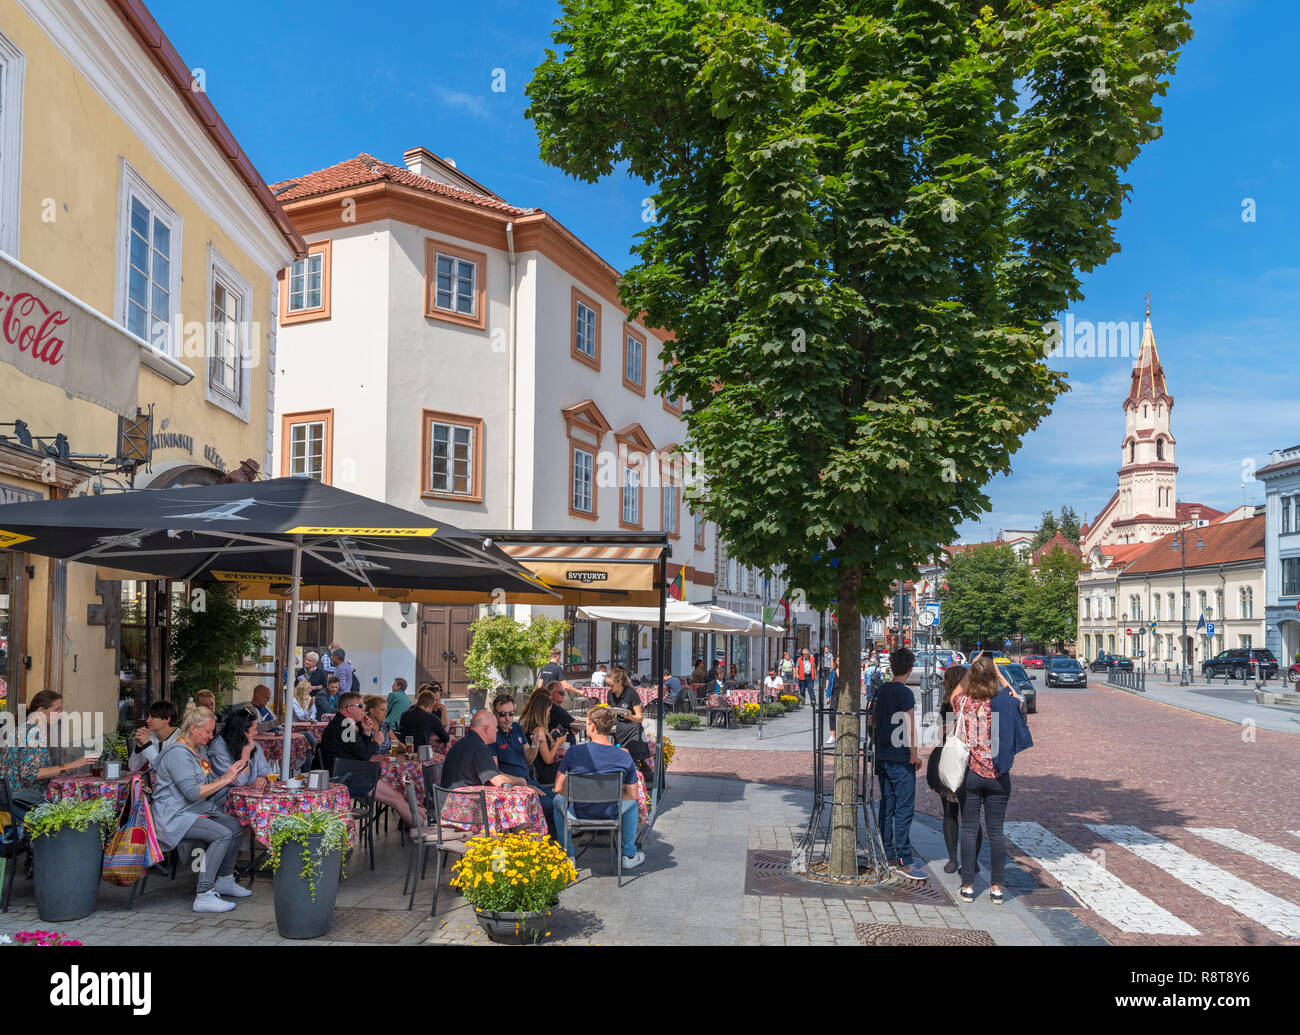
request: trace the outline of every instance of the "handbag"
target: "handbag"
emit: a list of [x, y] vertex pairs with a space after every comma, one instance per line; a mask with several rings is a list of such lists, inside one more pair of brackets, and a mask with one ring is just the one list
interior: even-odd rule
[[964, 785], [969, 764], [970, 747], [965, 740], [965, 724], [964, 715], [965, 703], [963, 702], [958, 724], [953, 736], [947, 739], [942, 746], [938, 769], [939, 779], [943, 786], [955, 793]]
[[148, 802], [143, 792], [142, 778], [138, 775], [131, 780], [131, 789], [119, 820], [119, 828], [110, 839], [104, 853], [102, 876], [104, 880], [119, 886], [130, 886], [143, 877], [148, 868], [165, 858], [157, 841]]

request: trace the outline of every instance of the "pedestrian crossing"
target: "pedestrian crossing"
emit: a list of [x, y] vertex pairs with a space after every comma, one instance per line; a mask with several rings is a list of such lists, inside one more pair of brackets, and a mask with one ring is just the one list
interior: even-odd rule
[[[1202, 932], [1132, 887], [1105, 866], [1105, 846], [1086, 855], [1036, 822], [1017, 821], [1004, 824], [1007, 838], [1062, 885], [1081, 904], [1124, 933], [1156, 935], [1195, 936]], [[1087, 824], [1088, 828], [1106, 841], [1165, 873], [1183, 885], [1285, 938], [1300, 939], [1300, 905], [1275, 895], [1178, 846], [1128, 824]], [[1189, 833], [1262, 863], [1300, 881], [1300, 853], [1231, 828], [1187, 827]], [[1300, 831], [1287, 832], [1300, 838]]]

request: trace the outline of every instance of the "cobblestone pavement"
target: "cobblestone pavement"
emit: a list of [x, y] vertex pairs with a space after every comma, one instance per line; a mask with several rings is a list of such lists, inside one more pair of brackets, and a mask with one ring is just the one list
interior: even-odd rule
[[[1078, 913], [1107, 940], [1119, 944], [1263, 944], [1300, 942], [1300, 741], [1293, 735], [1198, 714], [1099, 685], [1080, 692], [1039, 688], [1039, 712], [1029, 719], [1036, 746], [1017, 759], [1008, 816], [1012, 855], [1048, 887], [1064, 887], [1087, 907]], [[676, 772], [705, 773], [806, 787], [811, 785], [812, 751], [695, 750], [687, 734], [677, 735]], [[917, 789], [917, 811], [938, 816], [938, 800], [920, 778]], [[803, 725], [806, 744], [811, 745], [811, 721], [800, 712], [776, 721]]]

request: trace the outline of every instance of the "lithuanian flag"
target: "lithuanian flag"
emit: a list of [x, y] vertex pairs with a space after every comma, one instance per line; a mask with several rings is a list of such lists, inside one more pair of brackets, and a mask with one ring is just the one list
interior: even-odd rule
[[684, 568], [679, 570], [677, 574], [670, 582], [668, 588], [668, 593], [671, 598], [680, 601], [684, 601]]

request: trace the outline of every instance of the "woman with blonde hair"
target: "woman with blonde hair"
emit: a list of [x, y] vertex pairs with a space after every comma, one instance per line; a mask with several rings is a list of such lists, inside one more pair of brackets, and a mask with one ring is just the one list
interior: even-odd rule
[[960, 897], [967, 902], [974, 902], [973, 878], [976, 871], [976, 842], [982, 808], [991, 851], [991, 876], [990, 899], [995, 905], [1004, 902], [1003, 884], [1005, 871], [1006, 844], [1003, 827], [1011, 790], [1010, 770], [1016, 753], [1033, 745], [1018, 704], [1013, 694], [999, 692], [1004, 685], [1010, 691], [1010, 684], [990, 657], [983, 655], [974, 660], [958, 692], [953, 695], [952, 708], [956, 716], [957, 727], [970, 750], [968, 772], [960, 795], [962, 840]]
[[375, 695], [365, 695], [363, 699], [365, 713], [371, 720], [375, 728], [373, 736], [380, 752], [388, 753], [392, 740], [392, 731], [386, 723], [387, 703], [386, 698]]
[[301, 679], [295, 686], [293, 696], [293, 718], [295, 722], [302, 722], [315, 721], [316, 717], [315, 703], [312, 699], [312, 685], [307, 679]]

